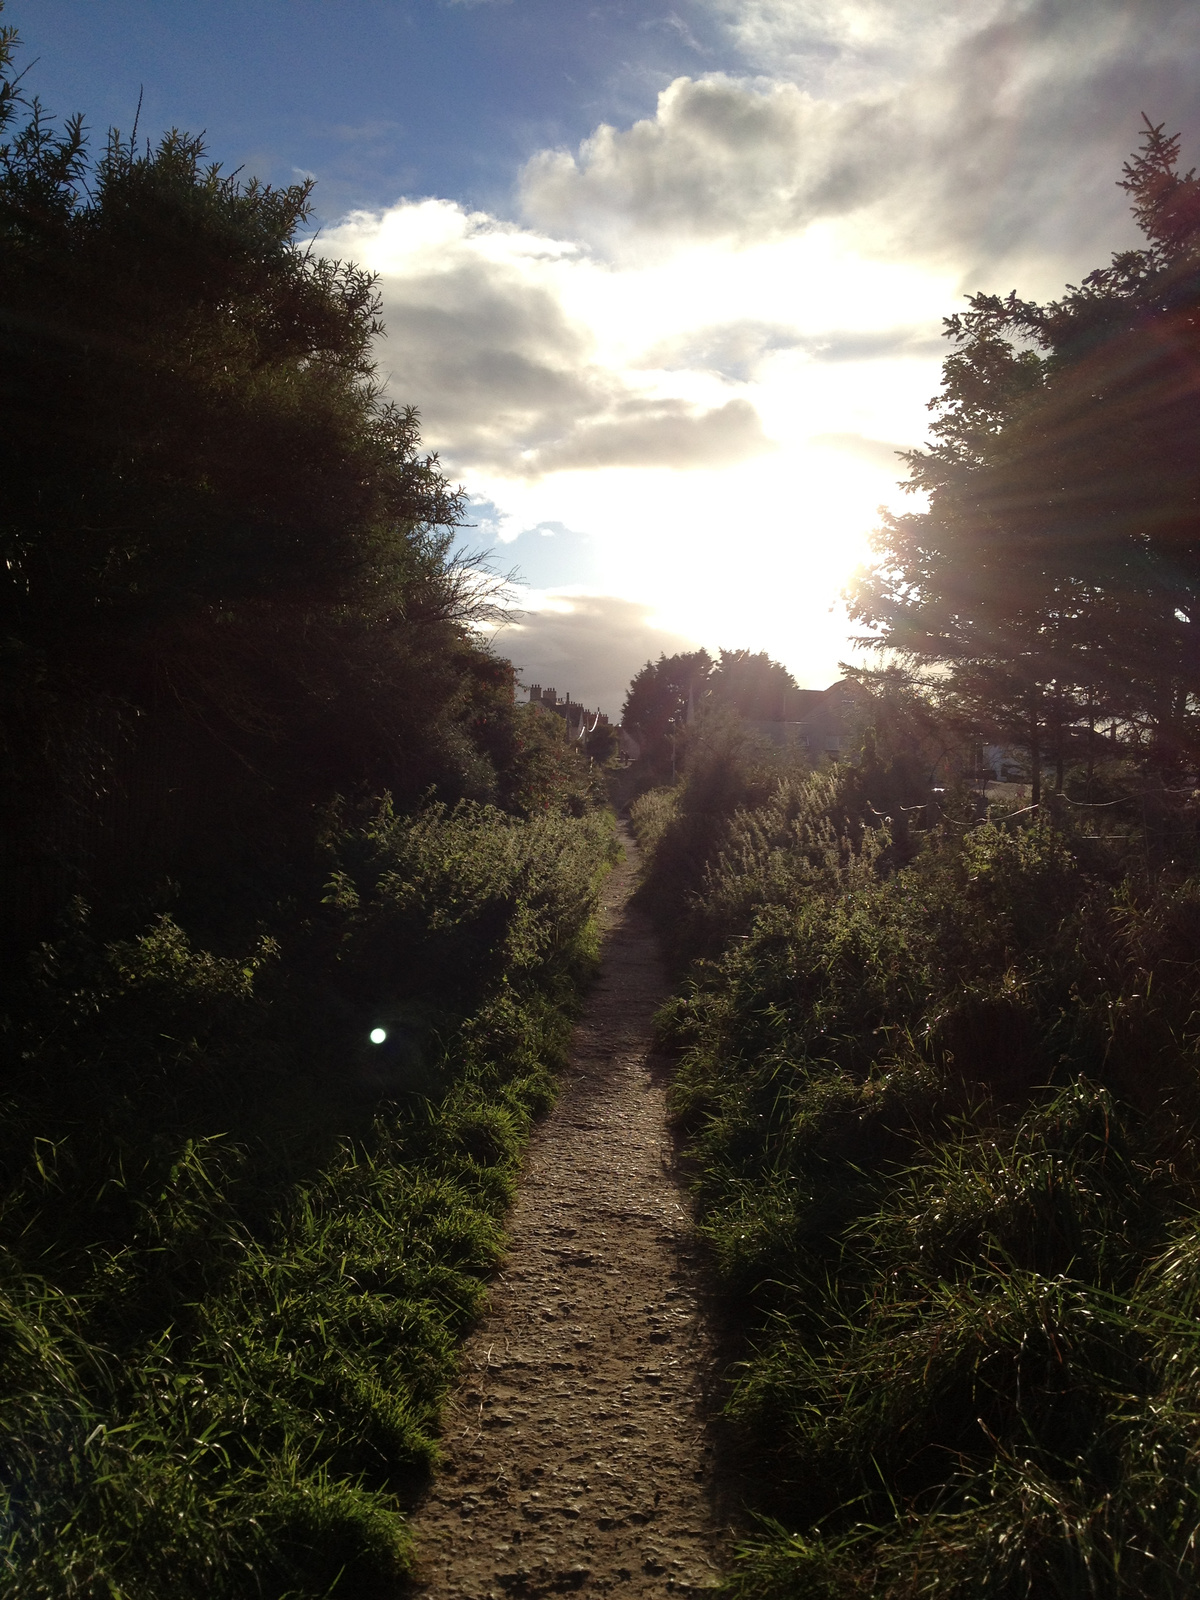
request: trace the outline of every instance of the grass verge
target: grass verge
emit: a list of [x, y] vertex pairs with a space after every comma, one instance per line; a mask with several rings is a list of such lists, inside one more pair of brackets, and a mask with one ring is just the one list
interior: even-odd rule
[[172, 1596], [367, 1597], [393, 1592], [412, 1562], [405, 1508], [435, 1458], [438, 1408], [454, 1368], [457, 1338], [479, 1310], [530, 1122], [549, 1106], [579, 984], [595, 959], [595, 895], [614, 848], [607, 819], [546, 814], [528, 821], [469, 802], [401, 817], [388, 806], [329, 817], [315, 862], [249, 950], [202, 948], [164, 913], [131, 938], [102, 937], [79, 906], [60, 940], [41, 950], [8, 1000], [0, 1289], [0, 1574], [12, 1595], [143, 1600]]
[[1127, 874], [1100, 842], [1061, 819], [979, 821], [965, 809], [908, 841], [901, 865], [888, 829], [865, 807], [861, 772], [784, 777], [767, 799], [706, 818], [709, 846], [682, 897], [660, 868], [682, 836], [697, 833], [687, 791], [642, 801], [641, 830], [659, 854], [646, 883], [652, 906], [666, 907], [689, 974], [661, 1024], [681, 1052], [673, 1106], [690, 1139], [702, 1220], [719, 1280], [745, 1339], [727, 1403], [732, 1423], [761, 1467], [761, 1534], [744, 1545], [728, 1591], [743, 1600], [868, 1596], [884, 1599], [1191, 1595], [1200, 1577], [1197, 1454], [1200, 1449], [1200, 1231], [1195, 1218], [1200, 882], [1185, 871]]

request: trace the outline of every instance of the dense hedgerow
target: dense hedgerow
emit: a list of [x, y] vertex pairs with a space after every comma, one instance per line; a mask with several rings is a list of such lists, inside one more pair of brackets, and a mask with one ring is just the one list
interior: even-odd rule
[[[748, 1600], [818, 1596], [1180, 1596], [1194, 1592], [1198, 1571], [1200, 1403], [1195, 1144], [1200, 958], [1200, 881], [1184, 872], [1126, 872], [1105, 843], [1059, 817], [978, 820], [965, 801], [900, 852], [865, 793], [863, 766], [781, 781], [768, 799], [717, 818], [682, 911], [681, 955], [699, 958], [663, 1023], [682, 1051], [673, 1103], [691, 1142], [704, 1234], [747, 1341], [727, 1409], [762, 1468], [764, 1531], [745, 1546], [730, 1591]], [[688, 824], [687, 789], [642, 800], [634, 818], [661, 866], [648, 889], [662, 903], [661, 865]]]
[[455, 1362], [455, 1339], [479, 1308], [530, 1119], [548, 1106], [576, 985], [593, 958], [595, 894], [612, 849], [608, 821], [553, 812], [525, 820], [470, 801], [402, 816], [386, 802], [361, 816], [331, 815], [316, 870], [269, 935], [240, 956], [201, 949], [168, 914], [129, 940], [97, 939], [81, 906], [63, 936], [34, 957], [7, 1019], [0, 1303], [0, 1571], [6, 1592], [25, 1597], [295, 1596], [387, 1594], [409, 1565], [406, 1501], [434, 1456], [438, 1407]]
[[381, 307], [371, 274], [321, 257], [304, 238], [312, 185], [275, 189], [206, 163], [202, 140], [174, 130], [150, 145], [113, 132], [94, 158], [79, 115], [57, 126], [14, 67], [15, 31], [0, 26], [0, 471], [4, 486], [0, 599], [5, 669], [0, 696], [0, 1355], [0, 1590], [23, 1600], [129, 1600], [391, 1594], [409, 1561], [404, 1505], [429, 1462], [457, 1336], [478, 1307], [529, 1120], [547, 1105], [574, 995], [592, 955], [591, 912], [611, 843], [599, 774], [541, 708], [516, 705], [513, 667], [481, 645], [478, 630], [502, 586], [457, 545], [464, 500], [421, 446], [417, 413], [388, 403], [372, 357]]

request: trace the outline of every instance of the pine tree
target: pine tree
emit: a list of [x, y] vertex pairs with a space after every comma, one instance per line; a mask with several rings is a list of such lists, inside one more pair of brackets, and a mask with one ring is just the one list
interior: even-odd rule
[[915, 660], [938, 663], [977, 688], [987, 675], [1006, 686], [1000, 700], [1024, 702], [1025, 742], [1041, 747], [1050, 705], [1060, 727], [1098, 712], [1144, 734], [1160, 761], [1194, 756], [1200, 746], [1195, 698], [1200, 686], [1200, 190], [1193, 172], [1178, 171], [1179, 141], [1147, 122], [1140, 152], [1126, 164], [1121, 182], [1148, 243], [1143, 249], [1121, 253], [1048, 305], [982, 293], [970, 298], [968, 311], [947, 319], [946, 331], [956, 348], [945, 364], [930, 447], [908, 454], [908, 488], [929, 495], [928, 512], [885, 518], [877, 541], [877, 565], [855, 592], [856, 615], [874, 626], [879, 640]]

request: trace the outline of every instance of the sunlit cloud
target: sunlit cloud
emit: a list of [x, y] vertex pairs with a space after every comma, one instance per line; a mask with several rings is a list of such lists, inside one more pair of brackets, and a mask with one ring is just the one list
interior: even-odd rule
[[491, 511], [488, 533], [504, 547], [528, 529], [568, 528], [589, 541], [585, 586], [650, 610], [680, 637], [771, 650], [807, 679], [827, 680], [846, 649], [837, 596], [864, 552], [878, 504], [896, 497], [897, 451], [920, 440], [939, 366], [938, 315], [953, 299], [953, 281], [923, 267], [871, 259], [848, 251], [822, 227], [732, 251], [710, 240], [661, 260], [621, 266], [595, 257], [577, 244], [440, 202], [424, 201], [350, 218], [326, 243], [379, 272], [388, 337], [381, 353], [394, 395], [421, 407], [426, 441]]
[[[880, 503], [899, 504], [900, 452], [923, 443], [944, 349], [940, 323], [977, 287], [1045, 295], [1134, 238], [1115, 180], [1144, 105], [1191, 133], [1193, 67], [1200, 61], [1200, 9], [1177, 0], [1067, 7], [1050, 0], [841, 0], [710, 0], [730, 39], [729, 61], [665, 85], [652, 116], [600, 126], [577, 148], [536, 151], [519, 175], [515, 220], [428, 198], [350, 216], [322, 244], [377, 271], [388, 333], [379, 353], [394, 398], [420, 406], [426, 442], [488, 511], [487, 538], [531, 561], [531, 620], [505, 630], [503, 647], [602, 653], [608, 628], [614, 660], [637, 657], [647, 636], [771, 650], [808, 683], [828, 683], [848, 648], [840, 591], [864, 557]], [[580, 683], [616, 680], [580, 666]]]

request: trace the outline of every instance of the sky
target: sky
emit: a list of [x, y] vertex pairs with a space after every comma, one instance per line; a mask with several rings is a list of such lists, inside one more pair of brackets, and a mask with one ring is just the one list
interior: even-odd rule
[[170, 126], [205, 132], [213, 159], [277, 184], [315, 177], [315, 248], [376, 271], [387, 325], [377, 355], [391, 397], [420, 408], [425, 443], [470, 497], [468, 540], [497, 570], [518, 572], [517, 605], [494, 641], [522, 675], [617, 715], [628, 679], [646, 659], [697, 645], [769, 651], [809, 687], [824, 687], [853, 654], [841, 594], [868, 552], [879, 506], [908, 506], [897, 452], [923, 444], [945, 349], [941, 322], [978, 289], [1048, 298], [1137, 239], [1117, 181], [1145, 114], [1183, 135], [1185, 164], [1200, 163], [1200, 5], [1192, 0], [426, 0], [9, 0], [2, 19], [20, 31], [26, 88], [59, 115], [82, 110], [95, 138], [111, 125], [151, 136]]

